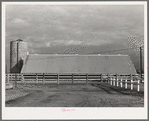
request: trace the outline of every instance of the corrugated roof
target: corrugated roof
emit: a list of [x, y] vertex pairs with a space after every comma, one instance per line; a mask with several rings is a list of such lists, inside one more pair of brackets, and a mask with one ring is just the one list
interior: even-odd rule
[[129, 56], [127, 55], [66, 55], [42, 54], [30, 54], [28, 58], [25, 65], [23, 67], [21, 73], [103, 73], [116, 74], [114, 73], [121, 74], [136, 74], [136, 71], [134, 66]]

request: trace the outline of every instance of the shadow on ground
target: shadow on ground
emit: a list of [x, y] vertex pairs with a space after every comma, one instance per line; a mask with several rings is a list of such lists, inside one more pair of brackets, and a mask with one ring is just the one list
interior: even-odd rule
[[118, 87], [106, 85], [104, 84], [91, 84], [91, 85], [99, 88], [104, 90], [105, 91], [109, 94], [114, 94], [116, 93], [114, 92], [119, 93], [123, 95], [127, 95], [136, 96], [144, 97], [144, 92], [142, 91], [138, 92], [135, 90], [126, 89]]

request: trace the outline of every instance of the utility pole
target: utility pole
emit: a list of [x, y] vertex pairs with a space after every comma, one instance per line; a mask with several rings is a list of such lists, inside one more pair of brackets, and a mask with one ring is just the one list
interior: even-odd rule
[[140, 71], [141, 83], [142, 81], [142, 48], [140, 46]]

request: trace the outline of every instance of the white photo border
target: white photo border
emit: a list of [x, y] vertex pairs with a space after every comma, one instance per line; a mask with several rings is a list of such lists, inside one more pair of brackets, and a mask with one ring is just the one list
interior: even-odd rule
[[[12, 120], [15, 119], [21, 119], [25, 120], [30, 119], [112, 119], [139, 119], [147, 119], [148, 115], [148, 110], [147, 112], [148, 106], [148, 84], [147, 80], [148, 80], [147, 74], [148, 76], [148, 71], [147, 69], [148, 65], [147, 60], [148, 56], [147, 51], [147, 2], [137, 2], [133, 1], [127, 2], [97, 2], [93, 1], [95, 2], [2, 2], [2, 79], [4, 79], [0, 82], [2, 82], [2, 119]], [[21, 108], [5, 107], [5, 9], [6, 5], [48, 5], [46, 4], [53, 5], [144, 5], [144, 44], [145, 48], [144, 55], [144, 65], [145, 73], [144, 75], [145, 79], [144, 83], [145, 87], [144, 96], [147, 97], [144, 101], [144, 107], [138, 108], [137, 107], [133, 108], [116, 108], [118, 107], [108, 108], [101, 107], [97, 108], [89, 108], [67, 107], [69, 108], [63, 107], [52, 108], [47, 107], [39, 108], [38, 107], [34, 108], [25, 107]], [[75, 111], [71, 112], [62, 112], [62, 109], [65, 109], [75, 109]]]

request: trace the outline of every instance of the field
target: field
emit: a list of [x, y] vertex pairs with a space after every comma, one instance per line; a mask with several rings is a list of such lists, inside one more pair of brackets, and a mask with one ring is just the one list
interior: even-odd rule
[[[83, 83], [72, 83], [74, 84], [68, 83], [62, 83], [59, 85], [53, 83], [43, 84], [42, 83], [34, 84], [30, 83], [18, 84], [17, 89], [14, 89], [6, 90], [5, 105], [7, 107], [143, 107], [144, 105], [144, 86], [142, 83], [141, 86], [140, 92], [138, 92], [137, 93], [135, 85], [134, 88], [135, 90], [131, 91], [130, 89], [126, 89], [109, 85], [108, 83], [104, 83], [100, 82], [98, 83], [91, 83], [87, 84]], [[130, 87], [129, 84], [128, 87]]]

